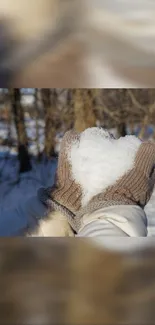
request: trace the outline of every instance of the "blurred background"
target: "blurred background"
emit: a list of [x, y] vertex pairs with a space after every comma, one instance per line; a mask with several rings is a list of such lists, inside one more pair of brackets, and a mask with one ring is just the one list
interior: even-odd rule
[[[53, 88], [1, 88], [0, 91], [0, 208], [8, 208], [8, 199], [9, 201], [9, 206], [15, 206], [20, 198], [25, 197], [29, 197], [36, 193], [37, 189], [42, 186], [51, 186], [53, 183], [61, 141], [64, 134], [68, 129], [75, 128], [78, 133], [89, 127], [98, 126], [108, 129], [116, 137], [132, 134], [137, 136], [143, 140], [148, 140], [155, 141], [155, 89], [75, 89]], [[154, 193], [146, 209], [149, 220], [149, 235], [155, 235], [155, 222], [154, 218], [155, 210], [155, 195]]]
[[0, 7], [0, 87], [40, 87], [83, 88], [90, 87], [97, 88], [101, 87], [110, 88], [155, 87], [155, 80], [155, 2], [150, 0], [37, 0], [39, 1], [32, 0], [30, 5], [24, 0], [1, 0]]
[[[154, 242], [152, 238], [149, 242], [149, 246], [143, 238], [139, 238], [138, 245], [136, 238], [122, 239], [114, 239], [116, 246], [128, 246], [124, 253], [120, 252], [113, 252], [95, 244], [91, 238], [77, 239], [66, 238], [56, 239], [40, 238], [23, 240], [23, 238], [13, 238], [9, 240], [4, 238], [0, 242], [0, 255], [1, 259], [0, 268], [0, 287], [3, 292], [0, 296], [0, 324], [14, 325], [12, 324], [31, 325], [99, 325], [123, 324], [127, 325], [132, 324], [138, 325], [143, 324], [154, 324], [155, 317], [154, 300], [155, 270], [155, 265]], [[134, 252], [134, 245], [139, 249]]]

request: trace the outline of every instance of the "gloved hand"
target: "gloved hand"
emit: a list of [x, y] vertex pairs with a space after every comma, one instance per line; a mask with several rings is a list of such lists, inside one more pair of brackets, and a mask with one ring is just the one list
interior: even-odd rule
[[71, 226], [76, 233], [80, 229], [81, 219], [85, 213], [89, 214], [100, 208], [116, 205], [137, 205], [144, 208], [150, 198], [153, 190], [155, 179], [155, 174], [154, 170], [155, 162], [155, 144], [152, 142], [142, 142], [134, 136], [127, 136], [116, 140], [108, 131], [98, 128], [90, 128], [79, 134], [74, 131], [67, 132], [62, 140], [59, 157], [55, 183], [54, 187], [45, 190], [40, 192], [40, 196], [44, 202], [56, 210], [60, 211], [66, 215]]
[[[69, 130], [71, 131], [66, 132], [62, 140], [60, 150], [54, 186], [46, 189], [39, 189], [38, 195], [42, 202], [46, 204], [49, 208], [59, 211], [67, 216], [69, 222], [74, 231], [77, 232], [80, 227], [81, 223], [80, 218], [77, 214], [80, 210], [82, 206], [82, 189], [81, 184], [76, 181], [74, 177], [72, 169], [71, 154], [72, 147], [80, 142], [80, 134], [79, 134], [73, 130]], [[103, 131], [104, 137], [115, 138], [111, 134], [104, 130]]]
[[49, 208], [59, 211], [63, 214], [67, 216], [69, 222], [74, 231], [77, 231], [78, 227], [77, 226], [78, 221], [74, 222], [74, 220], [76, 217], [76, 212], [80, 209], [81, 205], [81, 188], [79, 184], [77, 184], [73, 178], [71, 165], [69, 159], [69, 154], [73, 143], [79, 140], [79, 134], [72, 130], [67, 132], [66, 132], [62, 140], [61, 145], [58, 161], [58, 165], [56, 173], [54, 185], [46, 189], [39, 189], [38, 195], [42, 202], [46, 204]]

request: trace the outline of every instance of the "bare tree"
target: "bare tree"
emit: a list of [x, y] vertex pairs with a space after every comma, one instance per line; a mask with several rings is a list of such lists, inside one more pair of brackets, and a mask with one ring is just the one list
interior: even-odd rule
[[31, 170], [31, 166], [30, 159], [28, 151], [28, 141], [25, 128], [24, 118], [24, 114], [23, 110], [21, 106], [21, 101], [20, 103], [21, 98], [20, 89], [16, 88], [11, 90], [10, 89], [10, 93], [12, 102], [12, 108], [13, 116], [17, 134], [18, 150], [18, 157], [20, 164], [20, 173], [26, 172], [30, 170]]
[[97, 113], [99, 116], [102, 125], [109, 128], [113, 127], [117, 128], [118, 136], [125, 136], [127, 131], [127, 126], [130, 126], [132, 134], [134, 133], [134, 126], [139, 124], [141, 129], [139, 136], [143, 138], [145, 136], [145, 132], [148, 125], [152, 123], [154, 124], [155, 116], [155, 104], [154, 106], [155, 90], [153, 89], [99, 89], [98, 92], [99, 104], [97, 108]]
[[34, 111], [35, 118], [35, 122], [36, 126], [35, 124], [36, 132], [36, 139], [35, 137], [36, 143], [38, 157], [38, 160], [40, 160], [41, 156], [40, 151], [39, 136], [39, 127], [38, 120], [39, 116], [38, 103], [38, 96], [39, 90], [37, 87], [35, 90], [35, 110], [34, 108], [35, 112]]
[[55, 115], [57, 108], [57, 94], [56, 89], [42, 89], [41, 91], [42, 95], [42, 99], [45, 111], [45, 150], [44, 150], [47, 157], [52, 157], [50, 156], [55, 155], [55, 150], [54, 152], [55, 144], [56, 126], [56, 122]]
[[[67, 130], [73, 127], [79, 132], [89, 127], [99, 125], [106, 128], [114, 128], [117, 132], [118, 136], [125, 136], [128, 131], [133, 134], [139, 132], [138, 136], [143, 139], [147, 136], [148, 125], [154, 125], [155, 121], [155, 89], [62, 89], [36, 89], [35, 92], [36, 99], [33, 107], [26, 106], [25, 110], [29, 112], [30, 116], [36, 120], [36, 137], [35, 139], [38, 150], [38, 154], [40, 154], [39, 131], [38, 117], [45, 120], [45, 153], [48, 158], [55, 154], [55, 145], [57, 140], [56, 136], [57, 132], [61, 132], [60, 137]], [[8, 139], [10, 138], [10, 146], [12, 146], [12, 141], [11, 126], [13, 116], [17, 132], [18, 145], [20, 164], [20, 170], [23, 171], [29, 170], [28, 144], [24, 122], [24, 113], [21, 106], [20, 99], [20, 89], [9, 90], [9, 97], [6, 95], [4, 89], [0, 94], [0, 99], [2, 107], [5, 100], [7, 110], [8, 132], [8, 138], [5, 142], [5, 146], [9, 142]], [[1, 111], [1, 115], [5, 118], [5, 112]], [[9, 109], [14, 113], [9, 116]], [[44, 104], [39, 106], [39, 100]], [[4, 144], [3, 138], [2, 143]]]
[[74, 112], [75, 119], [74, 122], [74, 126], [76, 130], [76, 131], [81, 132], [86, 129], [86, 128], [95, 126], [96, 124], [96, 119], [93, 108], [93, 99], [94, 101], [93, 91], [88, 89], [75, 89], [73, 92]]

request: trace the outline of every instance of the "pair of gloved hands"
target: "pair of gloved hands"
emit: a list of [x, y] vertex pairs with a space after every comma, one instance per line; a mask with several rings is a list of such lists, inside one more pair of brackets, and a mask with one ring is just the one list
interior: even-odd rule
[[138, 205], [143, 209], [149, 200], [153, 191], [155, 180], [155, 174], [154, 170], [155, 164], [155, 144], [149, 141], [143, 142], [134, 136], [127, 136], [116, 140], [108, 131], [98, 128], [90, 128], [79, 134], [73, 130], [67, 132], [62, 140], [58, 162], [58, 164], [54, 186], [47, 189], [40, 189], [39, 196], [43, 202], [53, 209], [61, 212], [67, 216], [69, 224], [77, 234], [81, 225], [81, 221], [84, 214], [92, 212], [99, 208], [114, 205]]

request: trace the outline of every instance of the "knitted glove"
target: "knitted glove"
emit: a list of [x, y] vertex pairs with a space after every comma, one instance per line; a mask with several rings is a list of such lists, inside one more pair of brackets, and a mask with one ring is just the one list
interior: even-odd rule
[[[150, 142], [146, 142], [141, 144], [139, 148], [135, 157], [133, 168], [126, 173], [116, 181], [113, 185], [108, 187], [103, 191], [95, 196], [89, 201], [88, 205], [82, 208], [79, 212], [79, 217], [86, 213], [90, 213], [100, 208], [115, 205], [138, 205], [143, 209], [148, 202], [152, 194], [155, 182], [155, 144]], [[126, 157], [123, 158], [126, 159]]]
[[[155, 181], [155, 143], [147, 141], [149, 142], [143, 142], [140, 146], [135, 157], [134, 165], [132, 169], [128, 172], [119, 180], [112, 186], [108, 188], [105, 192], [100, 194], [97, 199], [112, 201], [122, 202], [122, 204], [138, 204], [143, 209], [148, 202], [151, 196], [154, 187]], [[92, 199], [95, 200], [95, 197]]]
[[82, 195], [80, 185], [75, 182], [72, 175], [72, 168], [68, 158], [68, 153], [70, 152], [71, 148], [71, 147], [74, 143], [75, 142], [79, 140], [79, 134], [74, 131], [68, 131], [63, 138], [61, 145], [61, 147], [58, 162], [58, 166], [55, 179], [55, 184], [50, 193], [51, 198], [58, 202], [63, 206], [70, 210], [70, 211], [74, 213], [79, 210], [80, 206], [81, 196]]
[[82, 194], [80, 185], [76, 183], [72, 176], [72, 169], [68, 157], [68, 153], [71, 149], [73, 143], [79, 140], [79, 135], [73, 130], [66, 132], [62, 140], [60, 150], [57, 169], [55, 179], [54, 186], [46, 189], [39, 189], [38, 194], [39, 198], [50, 208], [59, 211], [63, 214], [67, 216], [69, 222], [74, 231], [77, 231], [80, 226], [80, 219], [79, 222], [76, 218], [76, 212], [80, 209], [81, 205], [81, 196]]
[[[77, 233], [80, 228], [82, 216], [104, 207], [115, 205], [138, 205], [143, 208], [149, 200], [153, 190], [155, 179], [155, 174], [154, 170], [155, 162], [155, 144], [151, 142], [142, 142], [135, 137], [131, 136], [115, 140], [107, 131], [97, 128], [92, 128], [86, 130], [80, 134], [70, 131], [65, 134], [61, 146], [56, 177], [55, 186], [46, 190], [46, 202], [49, 205], [67, 215], [69, 223]], [[121, 166], [122, 160], [126, 161], [130, 160], [132, 156], [132, 161], [127, 170], [120, 170], [118, 174], [118, 168], [115, 164], [115, 157]], [[122, 146], [122, 139], [125, 141]], [[110, 171], [109, 177], [106, 177]], [[109, 178], [112, 180], [110, 184]]]

